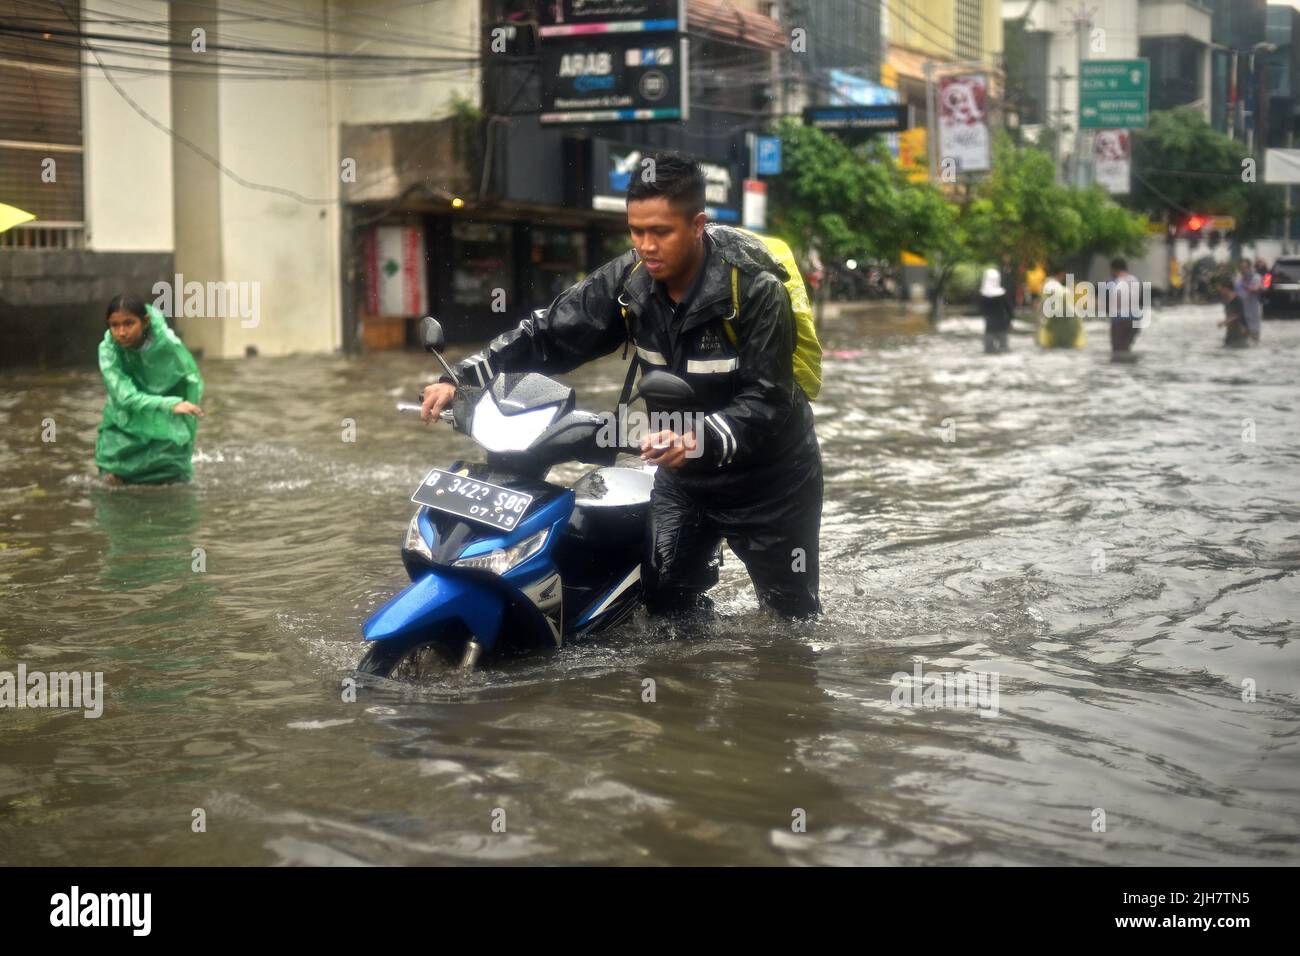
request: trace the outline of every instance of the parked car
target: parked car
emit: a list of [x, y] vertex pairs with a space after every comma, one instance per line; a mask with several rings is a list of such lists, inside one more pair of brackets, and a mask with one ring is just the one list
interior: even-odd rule
[[1300, 256], [1288, 256], [1277, 259], [1272, 267], [1263, 277], [1264, 291], [1262, 299], [1263, 313], [1266, 317], [1273, 318], [1283, 317], [1292, 318], [1300, 317]]

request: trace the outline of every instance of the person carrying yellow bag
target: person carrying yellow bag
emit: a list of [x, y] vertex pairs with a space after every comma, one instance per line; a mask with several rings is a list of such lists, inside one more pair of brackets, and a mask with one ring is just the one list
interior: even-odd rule
[[109, 302], [106, 318], [108, 328], [97, 352], [107, 397], [97, 435], [95, 461], [105, 481], [114, 484], [154, 484], [192, 480], [192, 457], [204, 384], [193, 356], [167, 324], [161, 312], [133, 296], [122, 293]]
[[669, 373], [689, 385], [693, 397], [666, 408], [647, 401], [647, 413], [690, 414], [689, 424], [665, 428], [641, 439], [641, 457], [656, 467], [640, 586], [650, 613], [692, 612], [710, 607], [706, 592], [718, 582], [722, 541], [745, 564], [761, 606], [790, 619], [819, 614], [819, 535], [823, 498], [823, 470], [810, 401], [819, 393], [821, 355], [803, 282], [785, 243], [707, 221], [705, 175], [695, 159], [663, 151], [646, 159], [653, 176], [632, 176], [627, 192], [627, 222], [633, 249], [603, 265], [457, 367], [456, 373], [426, 387], [422, 415], [433, 422], [462, 386], [485, 388], [499, 375], [526, 372], [560, 375], [621, 348], [632, 358], [619, 406], [625, 409], [637, 371]]

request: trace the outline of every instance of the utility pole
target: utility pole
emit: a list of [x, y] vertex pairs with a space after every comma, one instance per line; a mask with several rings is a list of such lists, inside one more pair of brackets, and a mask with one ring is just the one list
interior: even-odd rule
[[1062, 151], [1066, 129], [1066, 116], [1074, 112], [1064, 108], [1064, 91], [1066, 82], [1074, 77], [1065, 71], [1063, 66], [1059, 66], [1051, 78], [1056, 85], [1056, 98], [1057, 106], [1054, 112], [1056, 119], [1055, 125], [1056, 139], [1054, 146], [1058, 183], [1064, 184], [1065, 180], [1064, 169], [1064, 160]]
[[[935, 63], [927, 60], [923, 68], [926, 84], [926, 116], [928, 164], [931, 182], [940, 182], [938, 133], [939, 125], [934, 75], [935, 71]], [[936, 324], [943, 319], [943, 290], [940, 284], [942, 273], [942, 255], [936, 250], [932, 257], [932, 269], [934, 273], [934, 300], [930, 318], [931, 324]]]
[[[1082, 64], [1088, 57], [1088, 43], [1093, 23], [1093, 9], [1081, 3], [1072, 16], [1077, 47], [1079, 89], [1081, 93]], [[1075, 168], [1075, 185], [1081, 188], [1088, 186], [1090, 165], [1085, 163], [1084, 132], [1080, 123], [1076, 129], [1074, 146]]]
[[1240, 108], [1238, 88], [1238, 51], [1233, 48], [1232, 53], [1229, 80], [1229, 94], [1228, 101], [1230, 109], [1229, 126], [1229, 138], [1237, 139], [1238, 119]]

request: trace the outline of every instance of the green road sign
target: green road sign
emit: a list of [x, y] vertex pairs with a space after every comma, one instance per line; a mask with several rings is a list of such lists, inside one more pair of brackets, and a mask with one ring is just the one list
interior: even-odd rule
[[1149, 83], [1149, 61], [1144, 58], [1126, 60], [1084, 60], [1080, 67], [1079, 123], [1080, 129], [1143, 128], [1147, 126]]

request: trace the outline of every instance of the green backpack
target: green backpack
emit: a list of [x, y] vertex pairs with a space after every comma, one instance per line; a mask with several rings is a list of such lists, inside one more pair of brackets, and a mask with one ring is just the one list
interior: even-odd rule
[[[741, 230], [761, 241], [776, 260], [783, 266], [789, 277], [784, 283], [791, 303], [796, 329], [793, 363], [794, 378], [809, 400], [817, 400], [822, 384], [821, 364], [822, 350], [817, 334], [812, 308], [802, 276], [789, 246], [779, 238]], [[738, 342], [732, 323], [739, 315], [739, 282], [738, 269], [732, 267], [732, 293], [733, 317], [723, 322], [726, 333], [734, 346]]]

